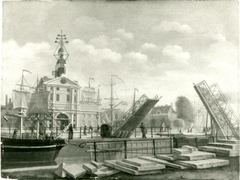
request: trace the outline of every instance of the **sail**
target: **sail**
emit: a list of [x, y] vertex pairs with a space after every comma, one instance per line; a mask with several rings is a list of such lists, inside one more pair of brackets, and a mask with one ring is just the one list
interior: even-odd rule
[[39, 92], [33, 93], [29, 104], [28, 114], [29, 116], [31, 115], [42, 114], [49, 115], [48, 110], [48, 98], [49, 92], [47, 91], [43, 92]]
[[90, 87], [84, 87], [83, 91], [82, 92], [82, 96], [84, 101], [90, 101], [88, 100], [94, 101], [96, 93], [94, 88]]
[[28, 106], [30, 99], [31, 95], [30, 92], [21, 91], [17, 90], [13, 90], [13, 106], [14, 110], [16, 108], [23, 108], [27, 109], [28, 107]]

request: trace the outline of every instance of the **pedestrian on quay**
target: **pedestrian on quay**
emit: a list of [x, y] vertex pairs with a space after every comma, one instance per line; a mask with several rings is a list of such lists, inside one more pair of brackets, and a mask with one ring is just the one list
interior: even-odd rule
[[141, 123], [140, 127], [141, 129], [142, 134], [142, 138], [146, 138], [146, 129], [144, 123]]
[[68, 129], [69, 131], [69, 137], [67, 138], [72, 139], [73, 139], [73, 129], [72, 124], [70, 124]]
[[93, 129], [91, 125], [89, 127], [89, 133], [93, 133], [92, 132]]
[[100, 127], [101, 126], [97, 125], [97, 133], [99, 133], [100, 129]]
[[86, 135], [87, 128], [85, 124], [84, 129], [84, 135]]

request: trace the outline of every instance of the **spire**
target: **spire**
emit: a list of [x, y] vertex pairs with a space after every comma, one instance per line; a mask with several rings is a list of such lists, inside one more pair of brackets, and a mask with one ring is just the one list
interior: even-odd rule
[[58, 60], [57, 61], [54, 73], [55, 75], [55, 77], [61, 77], [62, 75], [66, 75], [66, 61], [69, 56], [69, 55], [64, 45], [64, 43], [68, 43], [67, 39], [65, 34], [62, 34], [62, 30], [61, 29], [61, 34], [59, 34], [57, 35], [55, 43], [58, 43], [57, 47], [54, 53], [54, 57]]

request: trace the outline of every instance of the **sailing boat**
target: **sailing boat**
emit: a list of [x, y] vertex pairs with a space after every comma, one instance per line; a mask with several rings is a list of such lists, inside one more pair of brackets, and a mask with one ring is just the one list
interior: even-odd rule
[[[66, 144], [65, 139], [55, 138], [53, 131], [49, 135], [44, 137], [40, 130], [41, 130], [41, 126], [45, 121], [49, 120], [48, 105], [48, 92], [36, 90], [33, 94], [25, 90], [24, 79], [23, 72], [27, 70], [23, 70], [21, 79], [20, 90], [13, 90], [13, 108], [18, 110], [19, 113], [15, 114], [10, 114], [8, 113], [4, 116], [12, 116], [16, 118], [20, 121], [20, 136], [17, 137], [17, 130], [15, 129], [12, 137], [1, 137], [2, 144], [1, 149], [2, 163], [29, 162], [49, 162], [55, 160], [59, 152]], [[31, 125], [31, 129], [33, 133], [36, 128], [37, 130], [37, 136], [29, 138], [23, 137], [23, 123], [29, 122]]]

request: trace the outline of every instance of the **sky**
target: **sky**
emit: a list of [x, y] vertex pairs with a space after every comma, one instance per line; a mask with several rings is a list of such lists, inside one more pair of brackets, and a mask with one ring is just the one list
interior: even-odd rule
[[102, 99], [109, 97], [111, 75], [117, 75], [123, 82], [114, 77], [114, 96], [132, 104], [134, 88], [137, 88], [136, 99], [145, 93], [150, 99], [157, 95], [161, 98], [158, 105], [175, 104], [177, 97], [184, 96], [194, 103], [199, 100], [192, 84], [197, 84], [204, 80], [210, 85], [217, 83], [233, 108], [236, 114], [239, 114], [238, 106], [239, 86], [239, 65], [238, 61], [239, 39], [239, 7], [237, 1], [120, 1], [53, 1], [36, 2], [29, 1], [25, 2], [3, 2], [2, 55], [2, 72], [1, 103], [4, 104], [6, 93], [10, 97], [17, 81], [19, 80], [23, 69], [29, 70], [33, 74], [25, 73], [25, 78], [32, 87], [36, 82], [37, 77], [47, 76], [52, 78], [52, 72], [55, 68], [56, 60], [53, 55], [57, 46], [54, 42], [61, 29], [69, 41], [65, 46], [69, 54], [67, 62], [67, 77], [78, 82], [81, 87], [88, 85], [89, 78], [94, 78], [90, 85], [97, 88], [99, 84]]

